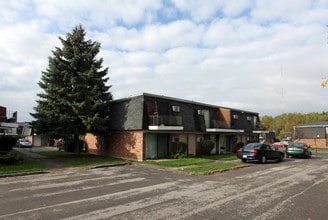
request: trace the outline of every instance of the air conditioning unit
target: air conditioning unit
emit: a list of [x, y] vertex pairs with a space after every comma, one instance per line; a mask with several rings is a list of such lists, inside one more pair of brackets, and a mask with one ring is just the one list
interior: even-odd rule
[[178, 136], [174, 136], [173, 138], [172, 136], [172, 142], [179, 142], [179, 137]]
[[175, 112], [180, 112], [180, 106], [172, 106], [172, 111]]

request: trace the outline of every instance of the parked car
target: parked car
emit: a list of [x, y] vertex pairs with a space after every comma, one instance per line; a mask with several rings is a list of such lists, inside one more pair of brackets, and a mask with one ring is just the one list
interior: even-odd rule
[[286, 150], [288, 146], [288, 142], [283, 141], [281, 142], [276, 142], [271, 145], [273, 146], [277, 149], [284, 151], [286, 151]]
[[294, 157], [299, 157], [310, 158], [312, 155], [312, 153], [310, 149], [310, 146], [302, 142], [290, 142], [286, 150], [286, 154], [288, 158], [289, 156]]
[[269, 160], [276, 160], [280, 163], [284, 158], [284, 152], [274, 149], [276, 148], [271, 145], [266, 143], [250, 143], [245, 146], [246, 147], [240, 148], [237, 152], [237, 157], [243, 161], [243, 162], [247, 162], [249, 160], [256, 160], [262, 163], [266, 163], [268, 159]]
[[61, 139], [54, 139], [54, 146], [58, 148], [59, 151], [64, 150], [64, 140], [60, 138]]
[[28, 140], [26, 139], [18, 139], [16, 143], [16, 147], [20, 147], [19, 148], [23, 147], [27, 147], [31, 148], [32, 147], [32, 143]]

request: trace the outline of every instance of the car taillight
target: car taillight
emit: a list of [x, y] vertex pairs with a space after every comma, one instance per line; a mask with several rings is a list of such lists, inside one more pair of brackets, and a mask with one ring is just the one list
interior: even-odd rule
[[258, 152], [258, 150], [250, 150], [249, 152], [252, 154], [257, 154]]
[[303, 147], [303, 151], [306, 151], [308, 149], [305, 147]]
[[242, 153], [242, 149], [238, 149], [237, 152], [238, 153]]

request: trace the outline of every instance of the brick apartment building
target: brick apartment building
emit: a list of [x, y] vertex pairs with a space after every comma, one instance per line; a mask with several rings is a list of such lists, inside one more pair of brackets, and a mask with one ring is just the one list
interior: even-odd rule
[[259, 133], [258, 129], [259, 121], [259, 115], [258, 113], [195, 102], [186, 100], [145, 93], [141, 95], [112, 101], [110, 113], [110, 134], [106, 137], [96, 137], [88, 133], [85, 138], [89, 152], [98, 154], [109, 155], [115, 157], [137, 160], [167, 158], [170, 154], [171, 148], [174, 142], [178, 141], [187, 143], [187, 155], [192, 156], [199, 155], [201, 140], [212, 140], [215, 144], [212, 154], [221, 154], [234, 151], [235, 146], [237, 142], [242, 142], [245, 144], [250, 141], [259, 141]]

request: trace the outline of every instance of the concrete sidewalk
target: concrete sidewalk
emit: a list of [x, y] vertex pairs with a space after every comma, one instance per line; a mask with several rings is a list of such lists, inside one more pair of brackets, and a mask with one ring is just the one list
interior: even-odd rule
[[16, 150], [20, 152], [25, 155], [25, 157], [29, 160], [36, 161], [44, 164], [50, 167], [51, 168], [58, 168], [69, 167], [69, 165], [63, 162], [53, 159], [47, 157], [39, 154], [35, 152], [46, 151], [58, 151], [58, 149], [54, 147], [33, 147], [31, 148], [13, 148]]

